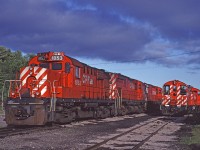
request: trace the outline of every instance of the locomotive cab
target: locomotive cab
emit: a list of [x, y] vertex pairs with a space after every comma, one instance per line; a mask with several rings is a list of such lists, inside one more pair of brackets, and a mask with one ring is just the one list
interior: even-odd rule
[[188, 103], [188, 97], [187, 93], [188, 89], [186, 84], [182, 82], [177, 80], [173, 80], [168, 82], [163, 85], [163, 98], [161, 108], [163, 112], [163, 114], [181, 114], [186, 112]]

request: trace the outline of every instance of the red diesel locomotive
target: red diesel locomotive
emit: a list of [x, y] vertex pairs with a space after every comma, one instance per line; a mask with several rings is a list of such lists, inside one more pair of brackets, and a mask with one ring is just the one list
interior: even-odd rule
[[[122, 115], [132, 113], [139, 113], [145, 111], [148, 107], [145, 105], [149, 104], [153, 107], [159, 107], [162, 99], [161, 92], [161, 88], [127, 77], [118, 73], [113, 73], [92, 67], [80, 62], [77, 60], [67, 56], [62, 52], [48, 52], [44, 53], [39, 53], [29, 61], [29, 65], [20, 69], [20, 75], [18, 80], [6, 80], [4, 84], [9, 83], [8, 98], [4, 100], [5, 120], [8, 125], [43, 125], [54, 122], [59, 123], [66, 123], [81, 118], [103, 118], [116, 115]], [[6, 92], [5, 87], [3, 92]]]
[[200, 111], [200, 90], [189, 85], [188, 88], [188, 92], [189, 90], [188, 95], [188, 113], [194, 113], [192, 114], [196, 113], [199, 113]]
[[166, 115], [183, 115], [187, 113], [194, 113], [199, 112], [200, 96], [200, 90], [189, 85], [188, 85], [185, 83], [178, 80], [173, 80], [165, 83], [163, 87], [163, 100], [161, 106], [162, 113]]

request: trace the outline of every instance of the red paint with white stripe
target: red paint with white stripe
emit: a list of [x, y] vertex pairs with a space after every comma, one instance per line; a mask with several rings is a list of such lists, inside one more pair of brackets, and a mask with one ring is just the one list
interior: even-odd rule
[[111, 73], [109, 74], [110, 76], [110, 81], [109, 79], [110, 86], [109, 95], [109, 99], [115, 99], [117, 95], [116, 96], [116, 92], [117, 88], [116, 89], [117, 85], [117, 81], [118, 75], [116, 74]]
[[47, 87], [48, 83], [47, 78], [48, 70], [46, 68], [42, 68], [37, 66], [33, 67], [29, 66], [21, 69], [20, 78], [22, 86], [22, 90], [24, 88], [28, 88], [30, 89], [30, 93], [31, 97], [37, 97], [35, 96], [46, 97], [50, 97], [47, 94], [48, 89]]
[[[182, 82], [177, 80], [173, 80], [173, 81], [166, 82], [163, 87], [164, 92], [163, 94], [163, 98], [162, 105], [165, 106], [178, 106], [176, 107], [187, 106], [188, 104], [188, 99], [187, 90], [187, 86], [186, 84]], [[166, 89], [170, 88], [169, 89], [169, 90]]]
[[198, 100], [199, 94], [198, 96], [199, 89], [189, 86], [189, 95], [188, 106], [193, 106], [191, 107], [196, 106], [200, 105], [198, 104]]

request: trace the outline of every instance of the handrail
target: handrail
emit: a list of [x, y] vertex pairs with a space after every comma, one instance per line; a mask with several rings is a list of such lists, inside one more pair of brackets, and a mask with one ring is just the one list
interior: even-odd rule
[[[21, 90], [22, 86], [21, 85], [21, 81], [20, 84], [20, 88], [18, 89], [18, 93], [21, 100], [21, 95], [19, 91]], [[16, 82], [16, 80], [14, 81]], [[17, 83], [15, 83], [15, 84], [16, 84]], [[18, 85], [17, 86], [18, 88]]]
[[54, 116], [55, 118], [54, 114], [56, 106], [56, 93], [55, 86], [55, 82], [58, 82], [58, 80], [54, 80], [53, 83], [53, 88], [52, 97], [50, 102], [50, 106], [51, 118], [52, 123], [54, 120]]
[[[35, 81], [40, 81], [38, 82], [38, 86], [39, 86], [41, 81], [45, 81], [43, 82], [48, 81], [49, 82], [50, 88], [50, 93], [52, 93], [52, 88], [51, 81], [47, 79], [44, 79], [40, 80], [32, 80]], [[40, 87], [38, 87], [38, 88], [39, 88]]]
[[[52, 100], [50, 104], [50, 109], [51, 111], [55, 111], [55, 101], [53, 100], [56, 100], [56, 96], [55, 83], [59, 81], [58, 80], [54, 80], [53, 83], [53, 89], [52, 96]], [[54, 104], [53, 105], [53, 103], [54, 103]], [[53, 107], [53, 108], [52, 109], [52, 107]]]
[[[8, 97], [9, 95], [10, 88], [11, 86], [11, 82], [17, 82], [15, 81], [20, 82], [22, 81], [20, 80], [5, 80], [3, 85], [2, 92], [2, 108], [4, 111], [4, 94], [5, 86], [6, 82], [9, 82], [10, 83], [8, 91]], [[21, 96], [19, 92], [18, 91], [20, 98], [21, 100]], [[19, 91], [21, 88], [18, 90]]]
[[53, 87], [54, 91], [53, 91], [55, 94], [55, 82], [58, 82], [58, 80], [54, 80], [53, 83]]
[[[20, 82], [20, 86], [18, 86], [18, 84], [17, 83], [17, 87], [19, 87], [19, 88], [17, 92], [19, 95], [20, 100], [21, 98], [21, 96], [20, 91], [22, 87], [21, 84], [21, 80], [5, 80], [3, 85], [2, 92], [2, 99], [1, 97], [2, 101], [2, 108], [4, 108], [4, 93], [6, 82], [9, 82], [10, 83], [7, 95], [8, 96], [11, 94], [9, 93], [12, 85], [12, 82]], [[40, 80], [40, 81], [39, 80], [32, 80], [34, 81], [38, 81], [40, 82], [38, 82], [38, 86], [39, 86], [41, 81], [48, 81], [47, 82], [49, 83], [50, 87], [50, 93], [52, 93], [52, 87], [51, 82], [47, 79], [44, 79]]]

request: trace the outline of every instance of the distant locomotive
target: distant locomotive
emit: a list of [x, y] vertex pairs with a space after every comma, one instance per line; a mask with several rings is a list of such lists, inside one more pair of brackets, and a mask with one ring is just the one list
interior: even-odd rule
[[188, 113], [194, 113], [192, 114], [196, 113], [200, 113], [200, 90], [189, 85], [188, 88], [189, 92], [188, 93], [189, 97], [188, 95]]
[[178, 80], [173, 80], [165, 83], [163, 87], [163, 98], [161, 106], [162, 113], [166, 115], [182, 115], [190, 113], [194, 113], [199, 112], [200, 96], [200, 90], [189, 85], [188, 85], [185, 83]]
[[[128, 114], [131, 113], [138, 113], [146, 111], [146, 109], [153, 110], [160, 107], [162, 96], [162, 89], [158, 87], [127, 77], [118, 73], [113, 73], [92, 67], [80, 62], [77, 60], [67, 56], [62, 52], [47, 52], [43, 53], [39, 53], [29, 61], [29, 65], [20, 69], [20, 75], [18, 80], [6, 80], [4, 84], [9, 83], [8, 98], [4, 101], [5, 117], [6, 123], [9, 125], [43, 125], [54, 122], [59, 123], [66, 123], [81, 118], [103, 118], [111, 116]], [[3, 91], [5, 93], [5, 87]]]

